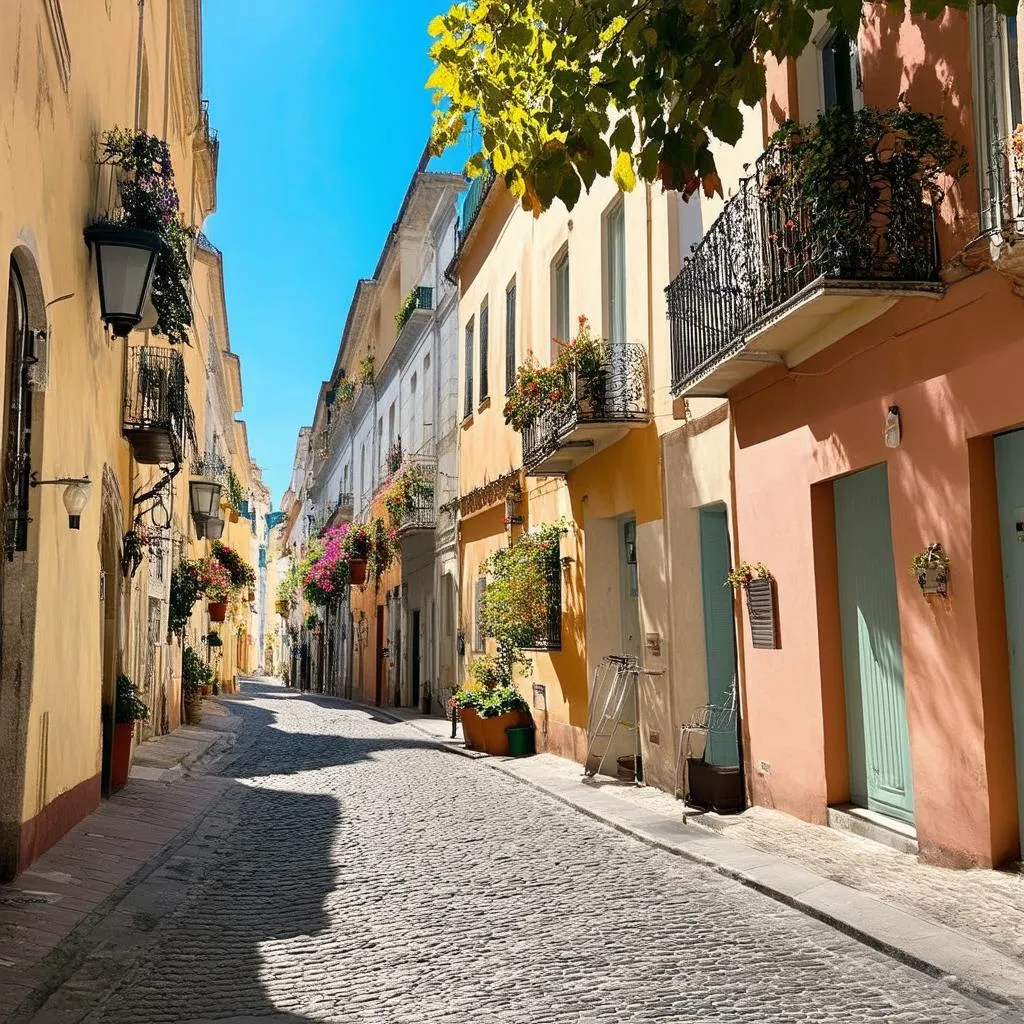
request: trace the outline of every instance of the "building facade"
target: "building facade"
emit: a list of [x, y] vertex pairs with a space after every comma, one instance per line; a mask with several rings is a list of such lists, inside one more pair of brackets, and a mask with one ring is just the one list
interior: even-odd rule
[[[1, 116], [7, 145], [0, 169], [0, 250], [5, 261], [0, 296], [5, 344], [3, 464], [4, 549], [0, 575], [0, 877], [12, 877], [93, 809], [109, 790], [117, 677], [130, 676], [150, 710], [149, 722], [136, 725], [137, 739], [177, 727], [181, 719], [181, 645], [167, 630], [171, 572], [179, 559], [202, 551], [189, 512], [190, 461], [201, 449], [207, 394], [205, 323], [199, 313], [213, 293], [223, 294], [219, 264], [208, 266], [202, 243], [186, 245], [189, 269], [182, 281], [193, 318], [186, 345], [168, 345], [151, 302], [126, 337], [103, 325], [95, 245], [86, 245], [82, 231], [119, 214], [119, 173], [104, 156], [100, 143], [115, 126], [133, 128], [167, 142], [182, 225], [198, 233], [215, 206], [218, 145], [202, 96], [200, 4], [153, 0], [146, 4], [84, 5], [56, 2], [8, 5], [0, 15], [0, 89], [9, 100]], [[86, 480], [87, 502], [69, 519], [70, 481]], [[199, 609], [193, 618], [196, 636], [205, 628]], [[216, 347], [227, 353], [226, 328]]]

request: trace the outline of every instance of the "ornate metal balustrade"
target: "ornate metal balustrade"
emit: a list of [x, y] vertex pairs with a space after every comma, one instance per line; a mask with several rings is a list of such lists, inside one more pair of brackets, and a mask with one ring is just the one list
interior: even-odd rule
[[559, 553], [556, 549], [547, 557], [544, 571], [547, 606], [547, 622], [545, 631], [539, 636], [535, 637], [533, 641], [526, 649], [541, 651], [560, 651], [562, 644], [561, 630], [562, 618], [562, 570]]
[[418, 286], [410, 291], [403, 303], [396, 322], [397, 331], [399, 335], [416, 310], [433, 310], [433, 288], [428, 286]]
[[574, 446], [593, 447], [593, 440], [573, 440], [573, 433], [585, 425], [644, 423], [648, 421], [648, 394], [647, 361], [645, 348], [635, 342], [606, 345], [606, 363], [603, 384], [590, 382], [573, 370], [568, 396], [565, 401], [546, 410], [533, 424], [522, 431], [522, 450], [523, 464], [528, 470], [559, 449]]
[[135, 460], [141, 464], [180, 464], [184, 457], [191, 418], [191, 412], [187, 398], [187, 383], [182, 356], [176, 350], [152, 348], [148, 346], [129, 346], [127, 350], [123, 418], [123, 432], [132, 447]]
[[459, 238], [460, 244], [466, 238], [473, 226], [485, 199], [495, 179], [495, 172], [492, 164], [488, 162], [480, 175], [473, 179], [467, 191], [463, 204], [459, 230]]
[[406, 455], [398, 472], [392, 478], [393, 486], [403, 479], [406, 492], [405, 505], [395, 518], [394, 527], [399, 535], [413, 531], [434, 529], [437, 521], [436, 499], [437, 469], [436, 459], [430, 456], [418, 455]]
[[885, 158], [871, 160], [871, 173], [851, 173], [852, 192], [842, 223], [828, 222], [794, 185], [794, 167], [785, 147], [775, 145], [764, 152], [692, 253], [667, 289], [673, 392], [678, 394], [744, 346], [749, 336], [781, 315], [811, 289], [833, 283], [850, 289], [892, 288], [909, 283], [938, 282], [939, 259], [933, 208], [921, 202], [920, 190], [910, 189], [899, 174], [887, 174]]

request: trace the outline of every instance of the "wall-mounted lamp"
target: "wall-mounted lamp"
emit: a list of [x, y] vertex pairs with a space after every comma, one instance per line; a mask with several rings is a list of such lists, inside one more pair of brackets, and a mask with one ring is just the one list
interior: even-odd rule
[[40, 480], [34, 472], [30, 475], [30, 486], [34, 487], [46, 485], [64, 485], [63, 502], [68, 515], [68, 524], [70, 529], [79, 530], [81, 514], [89, 501], [91, 482], [88, 476], [80, 478], [58, 478], [46, 480]]
[[162, 243], [159, 235], [152, 232], [127, 227], [120, 224], [98, 224], [86, 228], [84, 235], [86, 242], [92, 247], [95, 256], [102, 318], [111, 328], [116, 337], [125, 337], [142, 321]]
[[219, 540], [223, 534], [225, 526], [224, 518], [216, 517], [212, 517], [205, 520], [203, 534], [208, 540]]
[[898, 406], [893, 405], [888, 409], [885, 421], [885, 426], [884, 437], [886, 446], [894, 449], [900, 447], [902, 435], [902, 426], [900, 410]]
[[563, 570], [568, 571], [574, 562], [574, 558], [569, 555], [561, 557], [560, 562]]
[[189, 484], [190, 511], [194, 519], [202, 521], [215, 517], [218, 510], [221, 490], [221, 484], [207, 479], [192, 479]]

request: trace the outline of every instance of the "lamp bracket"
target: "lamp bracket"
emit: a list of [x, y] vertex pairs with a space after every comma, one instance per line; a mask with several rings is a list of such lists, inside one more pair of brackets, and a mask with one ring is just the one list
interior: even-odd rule
[[34, 487], [46, 485], [54, 485], [87, 484], [91, 483], [90, 478], [87, 476], [77, 478], [71, 477], [66, 477], [50, 479], [39, 479], [36, 471], [30, 472], [30, 486]]

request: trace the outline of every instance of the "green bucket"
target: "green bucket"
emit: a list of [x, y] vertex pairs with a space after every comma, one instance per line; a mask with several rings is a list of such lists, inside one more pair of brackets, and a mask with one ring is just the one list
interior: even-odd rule
[[533, 755], [535, 751], [535, 728], [532, 724], [528, 726], [519, 726], [507, 727], [505, 731], [508, 738], [509, 756], [517, 757]]

